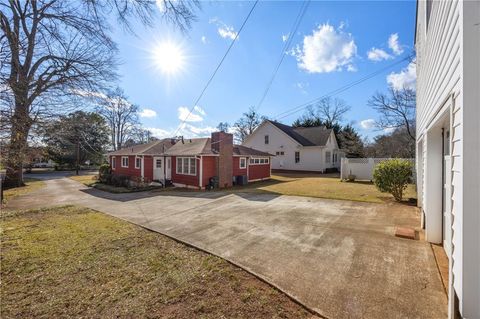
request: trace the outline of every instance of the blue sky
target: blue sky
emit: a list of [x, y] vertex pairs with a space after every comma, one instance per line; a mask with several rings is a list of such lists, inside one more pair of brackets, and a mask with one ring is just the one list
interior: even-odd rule
[[[274, 118], [279, 114], [359, 79], [399, 60], [412, 52], [415, 20], [415, 2], [366, 1], [321, 1], [311, 2], [295, 35], [288, 34], [303, 2], [289, 2], [271, 1], [258, 3], [230, 53], [195, 110], [178, 132], [190, 137], [208, 135], [221, 121], [232, 124], [250, 107], [258, 103], [282, 51], [286, 37], [293, 37], [292, 45], [281, 66], [268, 95], [259, 110], [261, 114]], [[124, 89], [131, 102], [138, 104], [143, 111], [141, 119], [143, 124], [161, 138], [173, 134], [196, 99], [229, 45], [254, 2], [202, 2], [202, 8], [190, 31], [184, 35], [161, 21], [152, 29], [136, 26], [136, 36], [117, 30], [114, 36], [119, 45], [121, 65], [119, 69], [121, 76], [120, 86]], [[378, 115], [367, 104], [369, 97], [377, 91], [385, 91], [389, 86], [414, 85], [415, 66], [406, 61], [336, 96], [345, 100], [352, 108], [346, 116], [346, 123], [353, 123], [362, 135], [371, 137], [382, 132], [371, 126]], [[181, 51], [173, 57], [154, 53], [167, 44]], [[181, 54], [182, 67], [171, 73], [164, 73], [159, 65], [170, 66], [177, 61]], [[280, 120], [289, 125], [304, 112], [302, 111]]]

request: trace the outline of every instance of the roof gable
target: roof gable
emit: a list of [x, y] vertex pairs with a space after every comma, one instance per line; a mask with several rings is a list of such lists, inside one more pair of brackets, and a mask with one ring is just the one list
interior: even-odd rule
[[325, 146], [332, 132], [332, 129], [327, 129], [323, 126], [311, 127], [299, 127], [295, 128], [278, 122], [268, 120], [272, 125], [279, 129], [285, 134], [303, 146]]

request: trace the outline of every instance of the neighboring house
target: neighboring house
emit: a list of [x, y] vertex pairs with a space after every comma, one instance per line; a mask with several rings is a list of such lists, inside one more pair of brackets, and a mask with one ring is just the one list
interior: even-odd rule
[[425, 229], [426, 240], [432, 243], [442, 244], [449, 259], [449, 317], [454, 317], [458, 314], [465, 318], [480, 318], [480, 163], [480, 1], [435, 1], [417, 1], [416, 37], [415, 41], [417, 56], [416, 64], [417, 74], [417, 177], [419, 205], [422, 209], [422, 218]]
[[316, 127], [302, 127], [294, 128], [290, 126], [273, 121], [266, 120], [250, 135], [245, 140], [243, 145], [276, 155], [272, 160], [272, 169], [279, 170], [306, 171], [324, 172], [329, 169], [339, 169], [341, 160], [344, 153], [340, 150], [334, 133], [332, 129], [328, 129], [322, 126]]
[[238, 176], [245, 176], [249, 182], [261, 180], [270, 178], [270, 168], [271, 154], [239, 145], [234, 145], [232, 134], [221, 132], [215, 132], [208, 138], [180, 139], [164, 139], [146, 144], [138, 145], [112, 152], [108, 154], [113, 173], [140, 177], [147, 181], [159, 181], [165, 184], [167, 180], [172, 182], [175, 186], [205, 188], [209, 183], [210, 178], [218, 177], [220, 187], [231, 187], [233, 179]]

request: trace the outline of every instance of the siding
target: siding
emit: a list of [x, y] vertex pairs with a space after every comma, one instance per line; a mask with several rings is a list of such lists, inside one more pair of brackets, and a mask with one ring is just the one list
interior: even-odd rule
[[197, 164], [196, 175], [189, 175], [177, 174], [176, 171], [176, 166], [177, 162], [176, 160], [176, 156], [172, 156], [171, 158], [172, 164], [172, 171], [171, 171], [173, 183], [182, 184], [190, 186], [194, 186], [198, 187], [199, 185], [199, 174], [200, 160], [198, 159], [196, 160]]
[[135, 168], [135, 157], [137, 156], [128, 156], [129, 158], [129, 168], [121, 167], [121, 160], [122, 156], [115, 155], [116, 168], [111, 171], [115, 174], [122, 175], [137, 176], [141, 177], [141, 169], [139, 168]]
[[152, 181], [153, 179], [153, 157], [151, 156], [144, 156], [144, 177], [146, 181]]
[[270, 171], [271, 169], [270, 164], [257, 164], [253, 165], [248, 165], [248, 179], [249, 181], [261, 179], [265, 179], [270, 177]]
[[203, 178], [202, 187], [204, 187], [209, 184], [209, 179], [217, 175], [217, 171], [216, 167], [217, 167], [216, 163], [217, 157], [211, 156], [203, 156]]
[[[240, 157], [235, 157], [234, 155], [233, 160], [233, 176], [243, 175], [247, 175], [247, 168], [242, 169], [240, 167]], [[248, 157], [245, 157], [247, 162], [247, 166], [248, 168]]]

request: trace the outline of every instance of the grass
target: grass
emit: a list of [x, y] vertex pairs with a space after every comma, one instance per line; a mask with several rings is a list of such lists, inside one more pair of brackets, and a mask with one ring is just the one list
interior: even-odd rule
[[[234, 188], [233, 191], [252, 192], [265, 192], [286, 195], [304, 196], [357, 201], [367, 202], [382, 203], [389, 201], [393, 201], [393, 196], [389, 194], [380, 192], [373, 183], [365, 181], [349, 182], [341, 182], [338, 176], [313, 174], [284, 174], [280, 175], [272, 175], [271, 179], [266, 181], [253, 183], [243, 187]], [[416, 198], [415, 185], [409, 185], [404, 195], [404, 199], [412, 198]]]
[[45, 185], [46, 184], [42, 181], [37, 179], [29, 178], [24, 178], [24, 180], [25, 186], [13, 188], [5, 190], [4, 189], [4, 193], [3, 204], [7, 204], [9, 200], [21, 195], [24, 195], [39, 189]]
[[1, 269], [2, 287], [0, 294], [2, 302], [0, 318], [77, 317], [100, 318], [308, 318], [313, 315], [275, 289], [246, 272], [221, 259], [176, 242], [164, 236], [89, 209], [71, 206], [9, 213], [3, 213], [1, 236], [2, 248], [0, 253], [2, 265]]
[[94, 185], [97, 181], [96, 179], [97, 175], [73, 175], [68, 177], [73, 180], [74, 180], [83, 184], [90, 187]]

